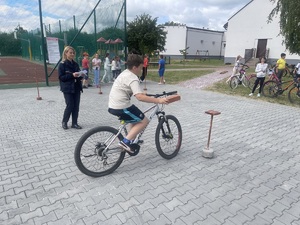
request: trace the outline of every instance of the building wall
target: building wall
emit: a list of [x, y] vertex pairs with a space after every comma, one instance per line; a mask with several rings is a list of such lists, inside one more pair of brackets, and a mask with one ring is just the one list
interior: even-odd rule
[[166, 39], [165, 52], [162, 54], [167, 55], [181, 55], [179, 51], [180, 50], [185, 49], [186, 43], [186, 26], [166, 26], [165, 29], [165, 31], [167, 31]]
[[282, 44], [283, 37], [279, 35], [279, 20], [278, 16], [273, 18], [273, 20], [271, 23], [267, 23], [267, 18], [272, 9], [276, 6], [268, 0], [252, 0], [252, 1], [231, 18], [228, 21], [228, 28], [226, 34], [226, 47], [224, 61], [226, 63], [233, 63], [237, 55], [245, 56], [245, 49], [257, 49], [257, 44], [259, 39], [267, 39], [267, 49], [269, 49], [269, 53], [268, 57], [270, 62], [277, 60], [282, 52], [286, 53], [287, 55], [286, 59], [288, 63], [295, 63], [299, 61], [300, 57], [297, 55], [293, 55], [288, 52]]
[[203, 29], [199, 29], [191, 28], [188, 27], [187, 32], [187, 46], [189, 47], [188, 51], [188, 55], [196, 55], [200, 54], [201, 55], [205, 54], [205, 51], [208, 51], [209, 56], [221, 57], [224, 56], [224, 49], [223, 44], [224, 32], [212, 31]]
[[[210, 57], [224, 57], [224, 45], [225, 39], [224, 32], [207, 30], [205, 29], [194, 28], [183, 26], [166, 26], [165, 29], [167, 32], [165, 49], [167, 50], [162, 54], [174, 57], [183, 57], [179, 50], [182, 50], [189, 46], [188, 53], [187, 57], [193, 57], [197, 56], [197, 50], [202, 51], [208, 51]], [[204, 52], [199, 52], [201, 56], [205, 54]]]

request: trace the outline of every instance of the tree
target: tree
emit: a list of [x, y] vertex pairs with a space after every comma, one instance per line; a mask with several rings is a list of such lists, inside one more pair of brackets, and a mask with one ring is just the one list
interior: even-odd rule
[[135, 20], [127, 24], [127, 32], [128, 38], [127, 38], [129, 50], [135, 50], [141, 54], [150, 54], [157, 50], [164, 51], [164, 47], [166, 42], [166, 33], [162, 25], [157, 25], [157, 18], [152, 19], [151, 15], [145, 14], [143, 14], [137, 17]]
[[170, 22], [166, 22], [162, 25], [167, 26], [185, 26], [185, 24], [177, 23], [178, 22], [168, 21]]
[[272, 2], [277, 3], [275, 7], [271, 12], [268, 17], [268, 22], [272, 21], [272, 20], [275, 15], [279, 15], [280, 17], [280, 34], [284, 37], [283, 44], [285, 44], [286, 48], [287, 49], [292, 53], [300, 54], [300, 13], [299, 15], [300, 9], [300, 1], [298, 0], [270, 0], [270, 2]]

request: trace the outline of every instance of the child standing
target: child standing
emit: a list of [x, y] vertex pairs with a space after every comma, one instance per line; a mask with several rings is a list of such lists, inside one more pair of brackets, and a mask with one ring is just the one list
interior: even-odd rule
[[259, 83], [260, 85], [259, 90], [259, 94], [258, 92], [257, 97], [260, 97], [261, 92], [265, 78], [267, 69], [268, 68], [268, 64], [266, 63], [266, 59], [265, 57], [261, 57], [259, 62], [256, 67], [255, 71], [257, 74], [257, 78], [254, 84], [254, 86], [251, 93], [250, 92], [249, 96], [253, 96], [254, 92], [258, 85]]

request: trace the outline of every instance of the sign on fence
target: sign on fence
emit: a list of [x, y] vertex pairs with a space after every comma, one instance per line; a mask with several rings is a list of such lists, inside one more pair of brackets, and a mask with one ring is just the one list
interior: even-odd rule
[[60, 53], [59, 49], [58, 38], [51, 37], [47, 37], [46, 39], [47, 43], [48, 59], [48, 60], [50, 64], [53, 63], [53, 64], [57, 63], [60, 59]]

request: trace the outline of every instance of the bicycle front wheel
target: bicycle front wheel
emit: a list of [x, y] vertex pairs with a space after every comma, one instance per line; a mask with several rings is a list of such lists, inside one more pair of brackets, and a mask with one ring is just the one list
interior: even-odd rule
[[267, 97], [277, 97], [278, 95], [278, 88], [279, 90], [277, 83], [274, 81], [270, 80], [270, 81], [265, 82], [262, 89], [262, 94]]
[[291, 103], [294, 104], [300, 105], [300, 90], [296, 87], [294, 87], [290, 89], [288, 93], [288, 98]]
[[236, 89], [239, 83], [239, 78], [238, 80], [237, 76], [233, 76], [230, 80], [230, 86], [232, 89]]
[[167, 159], [171, 159], [175, 157], [178, 153], [180, 149], [182, 141], [182, 131], [181, 126], [178, 120], [175, 116], [171, 115], [165, 115], [167, 116], [161, 118], [157, 127], [155, 135], [155, 141], [158, 152], [163, 158]]
[[86, 132], [79, 140], [75, 148], [74, 156], [76, 164], [79, 170], [83, 173], [89, 176], [94, 177], [99, 177], [107, 175], [111, 173], [117, 169], [123, 161], [125, 154], [118, 145], [119, 141], [123, 139], [122, 133], [117, 136], [118, 130], [111, 127], [105, 126], [100, 126], [92, 129]]

